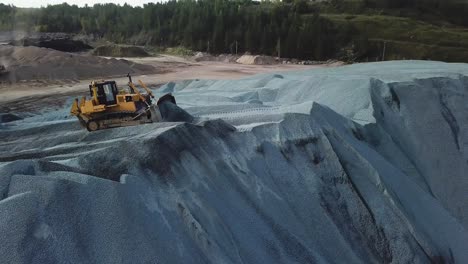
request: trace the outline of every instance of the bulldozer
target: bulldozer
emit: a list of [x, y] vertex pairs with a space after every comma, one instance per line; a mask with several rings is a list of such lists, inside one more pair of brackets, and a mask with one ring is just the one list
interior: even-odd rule
[[142, 94], [132, 81], [132, 77], [128, 74], [128, 88], [124, 89], [119, 89], [115, 81], [92, 81], [89, 86], [90, 100], [83, 96], [79, 101], [76, 97], [71, 107], [70, 113], [78, 118], [80, 124], [90, 132], [102, 129], [127, 126], [131, 126], [148, 123], [161, 122], [163, 118], [158, 106], [166, 102], [176, 104], [175, 98], [169, 93], [159, 98], [156, 105], [153, 104], [154, 95], [140, 79], [139, 82], [140, 86], [147, 92]]

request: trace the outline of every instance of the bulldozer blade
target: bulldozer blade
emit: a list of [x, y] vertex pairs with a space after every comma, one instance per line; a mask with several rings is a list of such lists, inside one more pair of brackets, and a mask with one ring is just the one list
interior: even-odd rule
[[168, 101], [176, 105], [176, 102], [174, 96], [173, 97], [171, 93], [167, 93], [169, 94], [165, 94], [164, 96], [160, 97], [157, 103], [158, 106], [164, 102], [167, 102]]
[[163, 121], [163, 119], [160, 111], [158, 106], [154, 105], [152, 105], [149, 110], [150, 110], [151, 116], [151, 120], [154, 122], [159, 122]]

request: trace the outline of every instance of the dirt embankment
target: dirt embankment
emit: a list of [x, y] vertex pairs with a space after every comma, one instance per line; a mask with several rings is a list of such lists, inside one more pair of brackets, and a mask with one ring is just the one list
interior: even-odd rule
[[157, 71], [152, 65], [144, 65], [132, 62], [122, 59], [108, 59], [85, 54], [74, 54], [43, 48], [31, 47], [0, 46], [0, 64], [4, 65], [8, 73], [0, 76], [0, 82], [7, 83], [14, 83], [27, 81], [44, 80], [62, 80], [66, 79], [73, 80], [114, 76], [121, 76], [130, 73], [135, 75], [140, 74], [157, 73]]

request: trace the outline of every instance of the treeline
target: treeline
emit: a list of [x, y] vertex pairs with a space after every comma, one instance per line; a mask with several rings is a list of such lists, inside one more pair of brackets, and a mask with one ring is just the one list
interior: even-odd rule
[[337, 57], [347, 47], [353, 47], [353, 56], [367, 46], [367, 37], [361, 33], [357, 34], [352, 26], [338, 27], [320, 15], [320, 12], [358, 13], [381, 9], [402, 9], [407, 8], [440, 14], [454, 11], [449, 18], [461, 24], [468, 23], [468, 16], [464, 16], [465, 9], [451, 0], [365, 0], [359, 1], [333, 0], [321, 2], [303, 0], [267, 1], [260, 2], [249, 0], [171, 0], [167, 2], [146, 4], [142, 7], [134, 7], [127, 5], [103, 4], [81, 7], [65, 4], [49, 6], [37, 9], [26, 9], [0, 4], [0, 30], [22, 30], [46, 32], [61, 32], [91, 34], [117, 42], [166, 47], [181, 46], [194, 50], [216, 53], [240, 53], [248, 51], [253, 53], [319, 60]]
[[145, 44], [167, 47], [181, 45], [189, 49], [219, 53], [248, 52], [299, 58], [322, 59], [332, 57], [336, 52], [336, 47], [330, 44], [335, 42], [337, 37], [336, 30], [332, 24], [314, 12], [306, 1], [300, 0], [291, 3], [271, 2], [258, 2], [247, 0], [234, 1], [226, 0], [190, 0], [176, 1], [172, 0], [164, 3], [148, 4], [142, 8], [125, 5], [106, 4], [80, 8], [66, 4], [56, 5], [38, 9], [18, 9], [10, 6], [0, 5], [1, 29], [25, 28], [32, 30], [47, 32], [66, 32], [94, 34], [119, 42], [125, 42], [131, 39], [144, 39]]

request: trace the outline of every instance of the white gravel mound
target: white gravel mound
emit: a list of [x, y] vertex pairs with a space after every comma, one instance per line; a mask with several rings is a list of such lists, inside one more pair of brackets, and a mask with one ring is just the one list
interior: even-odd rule
[[67, 118], [67, 109], [7, 123], [0, 130], [0, 262], [5, 263], [367, 263], [466, 263], [468, 259], [468, 177], [468, 106], [468, 65], [410, 61], [365, 64], [292, 73], [261, 75], [234, 81], [189, 81], [166, 84], [158, 93], [173, 92], [179, 105], [196, 118], [192, 123], [160, 123], [106, 130], [89, 133], [81, 129], [74, 119]]
[[256, 65], [263, 65], [274, 64], [278, 63], [274, 57], [259, 55], [242, 55], [241, 57], [236, 60], [236, 62], [241, 64]]

